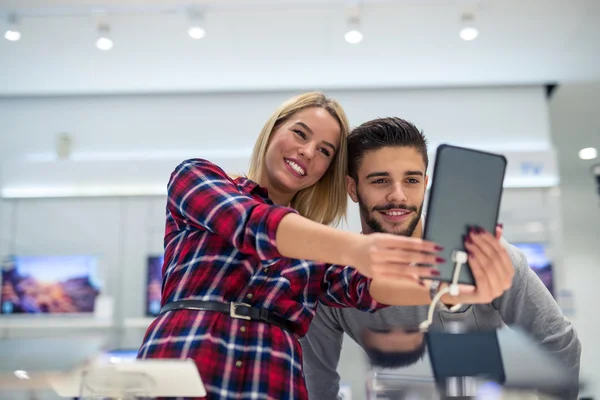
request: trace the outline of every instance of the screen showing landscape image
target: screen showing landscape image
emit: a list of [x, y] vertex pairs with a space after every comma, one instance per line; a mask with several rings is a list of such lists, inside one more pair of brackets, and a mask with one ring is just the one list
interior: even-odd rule
[[162, 268], [164, 257], [162, 256], [149, 256], [147, 263], [147, 282], [146, 305], [146, 316], [157, 316], [160, 310], [162, 279]]
[[525, 255], [531, 268], [538, 276], [551, 293], [554, 295], [552, 261], [546, 256], [545, 246], [541, 243], [516, 243], [515, 246], [521, 250]]
[[17, 256], [6, 259], [2, 266], [2, 279], [0, 303], [0, 313], [5, 314], [59, 314], [90, 313], [94, 312], [96, 298], [100, 292], [100, 286], [96, 276], [97, 258], [89, 256]]

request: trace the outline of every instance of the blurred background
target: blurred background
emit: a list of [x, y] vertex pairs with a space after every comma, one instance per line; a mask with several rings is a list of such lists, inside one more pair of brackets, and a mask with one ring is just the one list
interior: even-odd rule
[[[529, 261], [577, 329], [582, 343], [581, 375], [591, 383], [580, 395], [600, 397], [600, 323], [595, 316], [600, 268], [600, 134], [600, 4], [599, 0], [261, 0], [54, 0], [4, 0], [0, 2], [0, 140], [0, 256], [2, 260], [0, 312], [0, 338], [47, 338], [101, 333], [115, 349], [136, 349], [160, 302], [160, 268], [163, 244], [166, 183], [173, 168], [185, 158], [200, 157], [213, 161], [232, 173], [245, 173], [252, 146], [264, 122], [281, 101], [301, 91], [321, 90], [340, 101], [353, 126], [376, 117], [397, 116], [414, 122], [429, 138], [431, 157], [442, 142], [502, 153], [509, 159], [500, 219], [504, 223], [506, 239], [522, 248]], [[347, 337], [340, 365], [343, 383], [354, 399], [364, 399], [364, 360], [362, 351]], [[3, 391], [0, 386], [0, 398], [57, 398], [51, 391]], [[345, 229], [360, 232], [358, 208], [351, 204]]]

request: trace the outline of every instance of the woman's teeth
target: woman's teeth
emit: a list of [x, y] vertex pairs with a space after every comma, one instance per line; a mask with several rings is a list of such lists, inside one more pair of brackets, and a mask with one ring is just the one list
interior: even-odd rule
[[286, 160], [286, 161], [291, 167], [294, 171], [303, 176], [305, 175], [305, 171], [297, 164], [292, 161]]

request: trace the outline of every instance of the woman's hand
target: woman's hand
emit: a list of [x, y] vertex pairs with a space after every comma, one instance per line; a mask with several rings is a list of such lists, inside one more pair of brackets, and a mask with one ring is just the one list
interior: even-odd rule
[[417, 238], [381, 233], [374, 233], [366, 235], [360, 235], [355, 246], [348, 249], [349, 260], [348, 264], [357, 269], [362, 275], [376, 279], [393, 279], [400, 278], [404, 279], [408, 276], [430, 277], [440, 275], [434, 266], [445, 261], [436, 255], [442, 248], [432, 242]]
[[464, 285], [459, 285], [459, 295], [455, 297], [447, 295], [441, 298], [444, 303], [488, 304], [499, 297], [511, 287], [515, 271], [511, 260], [506, 250], [499, 242], [502, 235], [502, 227], [497, 227], [495, 236], [481, 229], [472, 229], [466, 238], [465, 247], [468, 252], [468, 260], [471, 271], [475, 280], [476, 286]]

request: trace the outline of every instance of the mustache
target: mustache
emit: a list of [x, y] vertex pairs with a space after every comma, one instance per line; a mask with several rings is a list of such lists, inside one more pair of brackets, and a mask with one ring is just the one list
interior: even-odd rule
[[372, 208], [372, 211], [386, 211], [394, 209], [404, 209], [404, 210], [417, 212], [418, 208], [415, 206], [400, 205], [398, 204], [388, 203], [387, 205], [383, 206], [376, 206]]

